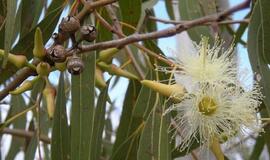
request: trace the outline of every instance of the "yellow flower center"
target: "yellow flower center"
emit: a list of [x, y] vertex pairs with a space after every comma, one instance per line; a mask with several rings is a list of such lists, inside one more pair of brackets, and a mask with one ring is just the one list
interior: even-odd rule
[[199, 103], [198, 108], [199, 106], [199, 110], [202, 114], [206, 115], [210, 115], [214, 113], [216, 111], [217, 105], [213, 98], [209, 97], [210, 96], [206, 96], [204, 97], [203, 97]]

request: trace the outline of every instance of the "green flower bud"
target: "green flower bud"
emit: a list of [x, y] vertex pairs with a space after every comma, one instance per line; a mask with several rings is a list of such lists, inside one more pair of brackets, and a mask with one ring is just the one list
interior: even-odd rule
[[142, 80], [141, 82], [143, 85], [148, 87], [159, 93], [164, 96], [169, 97], [175, 102], [180, 102], [182, 97], [186, 91], [184, 87], [178, 84], [169, 85], [161, 83], [155, 81], [147, 80]]
[[134, 79], [138, 80], [139, 78], [135, 75], [127, 71], [120, 68], [113, 64], [111, 64], [109, 65], [103, 62], [99, 62], [98, 64], [100, 68], [106, 71], [112, 75], [116, 75], [125, 77], [130, 79]]
[[22, 84], [22, 85], [18, 87], [14, 90], [9, 92], [10, 94], [17, 95], [22, 93], [28, 90], [31, 90], [33, 86], [33, 81], [27, 80]]
[[107, 86], [107, 85], [103, 77], [103, 74], [101, 70], [98, 66], [96, 66], [95, 75], [95, 85], [100, 88], [103, 88]]
[[44, 92], [42, 92], [46, 102], [48, 115], [50, 119], [52, 119], [54, 114], [55, 108], [55, 104], [56, 90], [49, 82], [47, 78], [46, 83], [46, 85], [43, 91]]
[[99, 54], [99, 59], [97, 60], [102, 61], [103, 61], [107, 63], [111, 63], [112, 60], [114, 55], [117, 53], [118, 53], [119, 49], [115, 48], [110, 48], [108, 49], [102, 50]]
[[48, 76], [51, 70], [51, 68], [49, 64], [45, 62], [41, 62], [37, 65], [36, 70], [38, 74], [38, 75], [43, 76]]
[[42, 33], [40, 29], [41, 28], [37, 28], [35, 32], [35, 37], [34, 44], [33, 55], [38, 58], [43, 59], [43, 58], [46, 54], [46, 52], [44, 48], [43, 42]]

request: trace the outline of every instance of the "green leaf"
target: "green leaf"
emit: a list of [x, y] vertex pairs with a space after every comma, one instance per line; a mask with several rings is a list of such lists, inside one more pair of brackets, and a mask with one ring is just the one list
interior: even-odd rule
[[[22, 96], [21, 95], [11, 96], [11, 110], [9, 115], [7, 116], [10, 117], [11, 117], [16, 114], [22, 111], [26, 108], [26, 104]], [[11, 142], [10, 148], [5, 159], [14, 159], [17, 154], [20, 150], [21, 146], [22, 148], [24, 144], [24, 139], [13, 136]], [[26, 115], [20, 117], [20, 118], [16, 120], [12, 123], [13, 127], [14, 128], [19, 129], [23, 129], [24, 131], [26, 124]]]
[[[139, 137], [141, 133], [142, 127], [144, 126], [144, 122], [147, 118], [152, 110], [153, 107], [156, 100], [156, 95], [152, 90], [148, 88], [143, 86], [141, 90], [140, 91], [138, 98], [132, 112], [131, 119], [126, 129], [127, 130], [127, 134], [125, 135], [129, 136], [125, 138], [124, 142], [122, 142], [120, 146], [114, 150], [113, 154], [111, 159], [116, 160], [135, 160], [137, 156], [138, 147], [139, 143]], [[148, 77], [147, 75], [146, 79], [153, 79], [152, 76], [153, 78], [152, 72], [149, 72]]]
[[[256, 11], [256, 12], [260, 12], [261, 22], [261, 35], [262, 40], [261, 44], [262, 42], [261, 47], [262, 47], [261, 52], [262, 56], [266, 62], [266, 63], [270, 64], [270, 48], [269, 44], [270, 36], [270, 1], [268, 0], [258, 0], [255, 7], [258, 7], [258, 11]], [[254, 11], [255, 12], [255, 8]]]
[[39, 18], [42, 11], [43, 5], [42, 6], [42, 1], [30, 0], [22, 0], [21, 4], [22, 6], [21, 27], [21, 33], [20, 31], [21, 37], [23, 37], [30, 31], [31, 31], [33, 25], [37, 25], [36, 24]]
[[[141, 16], [142, 4], [141, 0], [120, 0], [118, 1], [121, 13], [122, 19], [123, 22], [133, 26], [136, 27], [139, 21]], [[124, 28], [123, 30], [125, 34], [129, 35], [135, 31], [128, 29]]]
[[[179, 2], [179, 9], [181, 17], [181, 20], [194, 20], [192, 19], [203, 17], [203, 16], [211, 14], [216, 13], [216, 7], [215, 0], [182, 0], [180, 1]], [[209, 37], [212, 37], [210, 30], [210, 28], [206, 26], [200, 26], [198, 27], [189, 29], [188, 32], [188, 33], [192, 40], [197, 41], [195, 42], [200, 42], [201, 38], [201, 34], [202, 35]]]
[[108, 96], [108, 91], [109, 81], [107, 84], [107, 87], [102, 90], [100, 94], [97, 102], [97, 106], [95, 111], [93, 127], [93, 131], [91, 139], [91, 158], [89, 159], [100, 159], [101, 154], [102, 136], [105, 122], [106, 104]]
[[[26, 160], [34, 160], [35, 155], [37, 148], [37, 144], [38, 144], [37, 140], [37, 136], [35, 133], [33, 137], [30, 138], [32, 139], [27, 140], [26, 144], [25, 159]], [[32, 119], [28, 128], [30, 128], [27, 130], [32, 131], [34, 130], [34, 120]]]
[[[151, 159], [160, 160], [170, 160], [171, 158], [170, 144], [170, 140], [168, 132], [169, 124], [169, 120], [170, 120], [168, 116], [162, 116], [162, 113], [158, 113], [157, 111], [153, 111], [148, 118], [141, 136], [137, 159], [144, 160], [153, 160]], [[157, 105], [161, 105], [163, 104], [159, 104]], [[164, 107], [159, 107], [162, 108]]]
[[262, 87], [262, 91], [265, 97], [264, 100], [268, 114], [270, 114], [270, 85], [267, 84], [270, 80], [270, 70], [267, 63], [266, 62], [263, 57], [264, 54], [267, 54], [267, 49], [265, 48], [270, 46], [265, 46], [265, 45], [270, 39], [263, 35], [263, 28], [267, 27], [268, 26], [263, 26], [262, 19], [263, 18], [261, 14], [261, 3], [265, 4], [265, 0], [258, 0], [255, 5], [251, 17], [249, 29], [248, 34], [248, 51], [249, 57], [253, 71], [258, 75], [255, 76], [260, 77], [260, 84]]
[[116, 134], [116, 139], [113, 146], [113, 153], [115, 153], [120, 146], [124, 143], [128, 136], [128, 132], [127, 128], [128, 128], [131, 121], [132, 111], [134, 107], [135, 103], [135, 101], [139, 93], [140, 89], [140, 85], [135, 81], [130, 81], [129, 84], [128, 88], [126, 93], [122, 111], [120, 121]]
[[67, 120], [66, 105], [66, 99], [64, 82], [64, 74], [62, 73], [61, 72], [59, 80], [57, 96], [56, 101], [56, 107], [53, 120], [52, 140], [51, 151], [51, 156], [52, 160], [66, 160], [70, 159], [70, 131]]
[[173, 0], [165, 0], [165, 6], [168, 14], [171, 20], [175, 20], [174, 12], [173, 7]]
[[78, 159], [87, 160], [85, 159], [90, 159], [90, 152], [91, 140], [93, 124], [95, 92], [94, 93], [95, 75], [95, 60], [96, 58], [95, 53], [89, 53], [82, 56], [85, 64], [85, 68], [83, 72], [79, 75], [72, 76], [71, 80], [72, 82], [72, 88], [71, 93], [72, 99], [71, 122], [71, 159], [75, 160]]
[[13, 17], [16, 17], [16, 11], [17, 1], [15, 0], [8, 0], [7, 3], [7, 11], [5, 27], [5, 34], [4, 53], [5, 53], [2, 65], [2, 68], [6, 68], [5, 67], [7, 63], [7, 58], [11, 48], [13, 42], [12, 42], [14, 34], [15, 18]]
[[263, 150], [265, 142], [264, 141], [264, 136], [259, 135], [256, 139], [256, 142], [253, 148], [253, 150], [250, 156], [249, 160], [256, 160], [254, 159], [258, 160]]

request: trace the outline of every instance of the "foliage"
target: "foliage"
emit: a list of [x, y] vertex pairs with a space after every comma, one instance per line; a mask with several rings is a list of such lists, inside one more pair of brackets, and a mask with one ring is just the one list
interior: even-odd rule
[[[179, 69], [170, 58], [164, 56], [172, 53], [163, 53], [158, 44], [160, 38], [173, 36], [186, 30], [192, 41], [199, 43], [202, 35], [209, 37], [210, 45], [214, 44], [216, 34], [225, 41], [225, 49], [233, 41], [238, 45], [246, 45], [252, 69], [265, 97], [260, 107], [260, 115], [265, 118], [269, 117], [270, 109], [270, 71], [269, 67], [270, 57], [270, 0], [257, 0], [253, 2], [247, 0], [233, 8], [228, 7], [228, 1], [204, 0], [167, 0], [163, 1], [153, 0], [45, 0], [41, 1], [31, 0], [0, 0], [0, 99], [1, 115], [8, 115], [3, 117], [0, 125], [1, 141], [5, 147], [8, 142], [5, 137], [7, 133], [12, 136], [11, 144], [7, 151], [0, 156], [5, 159], [22, 158], [22, 152], [24, 159], [81, 160], [170, 160], [189, 155], [197, 160], [199, 156], [200, 143], [193, 141], [188, 149], [180, 150], [177, 138], [169, 132], [174, 125], [172, 121], [177, 113], [164, 114], [170, 105], [176, 102], [170, 96], [172, 92], [165, 90], [168, 84], [173, 91], [178, 90], [170, 83], [175, 83], [176, 77], [169, 72], [160, 72], [160, 67], [175, 70]], [[256, 133], [248, 136], [256, 136], [254, 147], [249, 147], [248, 153], [240, 152], [242, 156], [251, 159], [259, 159], [266, 144], [269, 154], [270, 148], [268, 122], [264, 126], [265, 132], [260, 136]], [[162, 5], [170, 17], [166, 20], [156, 17], [154, 8], [158, 3]], [[243, 20], [232, 21], [230, 15], [245, 8], [250, 10]], [[174, 25], [163, 30], [158, 29], [157, 23], [168, 23]], [[144, 85], [142, 80], [155, 81], [153, 88]], [[163, 83], [162, 89], [167, 91], [159, 91], [158, 82]], [[223, 152], [226, 159], [233, 158], [227, 152]], [[247, 43], [242, 37], [247, 32]], [[231, 24], [240, 23], [236, 28]], [[180, 14], [182, 21], [177, 20]], [[228, 12], [222, 12], [226, 7]]]

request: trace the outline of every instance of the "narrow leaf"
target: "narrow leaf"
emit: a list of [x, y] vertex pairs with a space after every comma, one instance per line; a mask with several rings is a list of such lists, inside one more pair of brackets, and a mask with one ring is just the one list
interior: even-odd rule
[[56, 102], [56, 107], [54, 115], [53, 124], [52, 136], [51, 155], [52, 160], [66, 160], [70, 159], [70, 131], [68, 126], [66, 108], [66, 99], [64, 83], [64, 76], [62, 72], [60, 75], [57, 95]]

